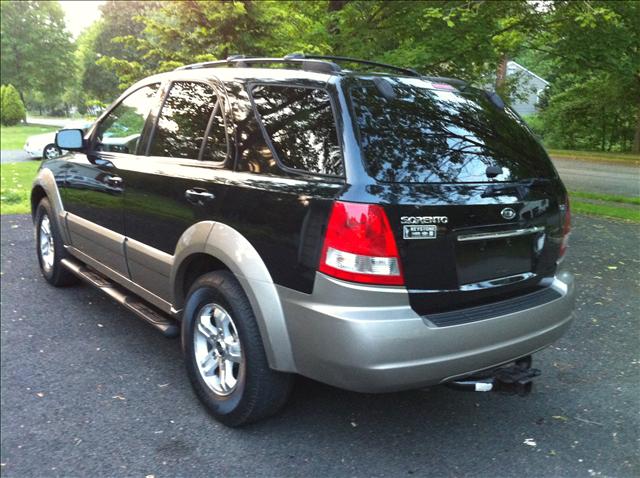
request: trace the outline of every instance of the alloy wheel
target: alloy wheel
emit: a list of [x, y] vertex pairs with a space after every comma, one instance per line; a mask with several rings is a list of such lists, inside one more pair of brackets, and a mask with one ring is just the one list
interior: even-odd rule
[[217, 395], [226, 396], [232, 393], [236, 388], [243, 372], [244, 364], [242, 349], [235, 324], [230, 314], [219, 304], [211, 303], [205, 305], [199, 310], [196, 320], [196, 327], [194, 333], [194, 350], [196, 363], [201, 376], [207, 386]]
[[43, 268], [47, 273], [51, 271], [54, 264], [55, 254], [53, 234], [52, 233], [50, 220], [47, 214], [44, 214], [41, 220], [39, 230], [39, 250]]

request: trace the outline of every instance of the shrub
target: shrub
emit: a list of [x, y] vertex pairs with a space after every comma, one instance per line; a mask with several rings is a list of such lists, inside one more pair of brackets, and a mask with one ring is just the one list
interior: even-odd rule
[[9, 84], [3, 87], [1, 94], [0, 121], [2, 125], [9, 126], [14, 125], [26, 119], [26, 110], [17, 90], [16, 90], [14, 86]]

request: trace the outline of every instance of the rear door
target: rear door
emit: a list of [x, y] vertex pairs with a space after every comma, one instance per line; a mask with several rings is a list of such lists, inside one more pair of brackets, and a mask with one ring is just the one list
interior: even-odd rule
[[400, 79], [384, 79], [394, 92], [382, 91], [373, 80], [361, 79], [352, 82], [349, 89], [366, 168], [377, 183], [398, 243], [406, 282], [414, 309], [423, 314], [473, 306], [533, 291], [544, 286], [555, 271], [561, 239], [562, 220], [560, 210], [565, 198], [565, 191], [545, 152], [516, 114], [494, 102], [481, 91], [462, 92], [447, 84], [435, 85], [427, 81], [412, 78]]

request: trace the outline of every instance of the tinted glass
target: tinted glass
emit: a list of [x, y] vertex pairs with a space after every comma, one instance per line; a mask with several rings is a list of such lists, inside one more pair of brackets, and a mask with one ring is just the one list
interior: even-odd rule
[[341, 153], [337, 138], [335, 122], [328, 93], [322, 90], [317, 89], [282, 86], [258, 86], [251, 91], [259, 114], [280, 160], [287, 167], [311, 172], [332, 175], [343, 175], [343, 168]]
[[[418, 79], [387, 79], [393, 93], [384, 95], [372, 81], [360, 79], [350, 92], [367, 168], [376, 179], [382, 182], [455, 183], [464, 182], [509, 181], [540, 177], [553, 177], [555, 173], [545, 152], [516, 114], [510, 110], [497, 107], [478, 89], [463, 93], [456, 90], [434, 89], [429, 82]], [[502, 172], [494, 177], [487, 176], [486, 171], [490, 165]]]
[[197, 159], [201, 148], [209, 119], [216, 103], [216, 97], [213, 88], [205, 84], [188, 82], [176, 82], [172, 85], [161, 112], [151, 145], [150, 155], [157, 156]]
[[210, 161], [219, 162], [225, 161], [227, 154], [227, 146], [224, 120], [222, 115], [221, 102], [218, 102], [215, 108], [213, 116], [211, 120], [210, 128], [208, 134], [204, 154], [202, 159]]
[[159, 85], [154, 84], [135, 91], [126, 98], [108, 114], [98, 127], [96, 139], [96, 150], [107, 151], [129, 154], [136, 154], [139, 141], [147, 116], [153, 104]]

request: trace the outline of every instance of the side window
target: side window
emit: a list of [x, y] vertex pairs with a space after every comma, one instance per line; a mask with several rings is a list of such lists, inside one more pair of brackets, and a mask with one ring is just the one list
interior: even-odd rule
[[338, 142], [335, 121], [329, 97], [326, 91], [318, 89], [284, 86], [256, 86], [252, 91], [255, 106], [267, 133], [281, 162], [287, 167], [310, 172], [338, 176], [343, 175], [343, 165], [340, 147]]
[[213, 116], [210, 121], [209, 130], [207, 135], [204, 153], [202, 159], [215, 162], [222, 162], [226, 160], [228, 152], [224, 118], [223, 120], [222, 102], [219, 100], [214, 110]]
[[180, 158], [198, 159], [209, 120], [218, 100], [212, 87], [204, 84], [191, 82], [174, 82], [164, 103], [152, 141], [150, 155]]
[[97, 128], [95, 147], [97, 151], [107, 151], [128, 154], [136, 154], [137, 148], [147, 116], [153, 104], [159, 85], [153, 84], [137, 90], [129, 95], [108, 114]]

